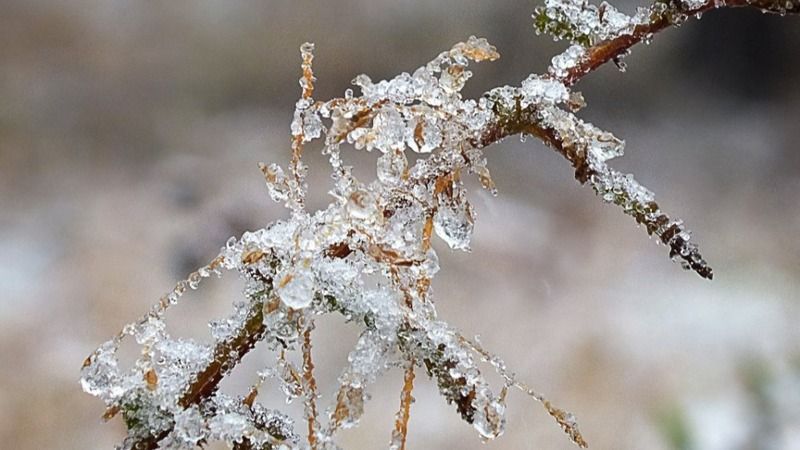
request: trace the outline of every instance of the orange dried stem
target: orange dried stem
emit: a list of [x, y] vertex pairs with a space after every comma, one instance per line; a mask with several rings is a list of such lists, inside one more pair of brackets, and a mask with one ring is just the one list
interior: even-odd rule
[[415, 364], [413, 359], [411, 359], [406, 369], [404, 379], [404, 383], [401, 394], [400, 408], [396, 417], [395, 428], [393, 432], [393, 443], [399, 443], [399, 447], [394, 447], [404, 450], [406, 444], [408, 429], [408, 423], [410, 416], [410, 409], [414, 399], [412, 394], [414, 385], [413, 384], [415, 377]]
[[313, 61], [313, 44], [307, 43], [301, 47], [302, 65], [301, 63], [303, 84], [302, 99], [309, 99], [313, 96], [315, 76], [314, 78], [312, 63]]
[[[302, 128], [302, 116], [301, 118], [300, 131], [293, 135], [291, 146], [292, 151], [291, 166], [291, 171], [296, 183], [295, 192], [296, 207], [302, 210], [304, 202], [304, 180], [303, 169], [301, 166], [301, 160], [304, 148], [304, 141], [305, 137]], [[314, 79], [312, 64], [313, 58], [313, 44], [305, 43], [301, 48], [302, 65], [301, 63], [302, 73], [301, 83], [302, 89], [302, 98], [305, 100], [310, 100], [313, 94], [315, 77]], [[301, 116], [305, 113], [301, 112]]]
[[317, 433], [319, 428], [318, 415], [316, 403], [317, 390], [316, 381], [313, 375], [314, 366], [311, 352], [312, 348], [311, 335], [313, 324], [310, 323], [303, 334], [303, 343], [302, 347], [303, 359], [303, 377], [306, 402], [305, 412], [308, 424], [308, 442], [311, 450], [317, 450]]
[[572, 414], [553, 406], [549, 401], [545, 400], [543, 404], [549, 414], [554, 418], [564, 431], [575, 444], [582, 448], [588, 448], [588, 444], [584, 439], [579, 430]]
[[337, 394], [336, 403], [327, 432], [328, 436], [334, 436], [333, 435], [349, 417], [353, 416], [350, 406], [351, 399], [355, 397], [359, 398], [363, 398], [363, 389], [354, 387], [349, 385], [342, 385]]

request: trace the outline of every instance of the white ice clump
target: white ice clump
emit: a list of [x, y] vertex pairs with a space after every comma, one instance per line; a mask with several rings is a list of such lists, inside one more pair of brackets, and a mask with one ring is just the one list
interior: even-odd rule
[[560, 81], [533, 74], [521, 82], [521, 92], [525, 97], [528, 103], [537, 104], [545, 103], [553, 105], [565, 102], [569, 99], [569, 90]]
[[173, 431], [173, 438], [180, 447], [193, 448], [202, 440], [206, 439], [208, 435], [207, 425], [205, 419], [196, 406], [193, 406], [177, 412], [174, 417], [175, 423]]
[[553, 75], [559, 78], [563, 78], [567, 76], [570, 69], [572, 69], [580, 64], [585, 54], [585, 50], [583, 46], [579, 45], [572, 45], [562, 53], [553, 57], [550, 64], [549, 72]]

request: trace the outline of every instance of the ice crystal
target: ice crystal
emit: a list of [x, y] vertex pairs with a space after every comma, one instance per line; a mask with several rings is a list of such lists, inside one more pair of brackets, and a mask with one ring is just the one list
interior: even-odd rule
[[[341, 99], [314, 101], [313, 44], [301, 46], [301, 93], [291, 124], [291, 158], [285, 170], [276, 164], [260, 164], [270, 197], [290, 209], [290, 216], [228, 240], [216, 258], [180, 282], [139, 319], [88, 356], [81, 370], [82, 388], [108, 405], [104, 418], [122, 415], [129, 432], [120, 449], [193, 448], [218, 440], [236, 448], [283, 449], [334, 449], [338, 430], [358, 425], [373, 382], [386, 371], [402, 366], [406, 373], [390, 447], [404, 448], [416, 369], [423, 369], [458, 415], [486, 441], [504, 432], [507, 393], [518, 389], [540, 403], [577, 446], [586, 447], [573, 415], [556, 407], [514, 376], [500, 358], [465, 337], [438, 317], [431, 283], [439, 270], [438, 248], [469, 251], [476, 217], [463, 178], [475, 175], [482, 187], [496, 194], [483, 148], [513, 134], [535, 136], [565, 157], [574, 168], [577, 180], [590, 186], [604, 201], [616, 205], [670, 249], [670, 256], [707, 279], [713, 276], [682, 222], [663, 213], [651, 192], [630, 176], [616, 171], [607, 162], [623, 153], [624, 141], [574, 115], [585, 103], [581, 94], [570, 89], [579, 77], [602, 62], [621, 58], [629, 46], [690, 12], [709, 5], [692, 0], [675, 3], [657, 2], [629, 17], [603, 2], [598, 7], [583, 0], [548, 0], [534, 15], [536, 29], [573, 43], [553, 59], [547, 74], [531, 74], [517, 86], [498, 86], [477, 99], [462, 99], [462, 89], [471, 76], [470, 63], [496, 60], [500, 55], [486, 40], [472, 36], [413, 71], [375, 82], [367, 74], [354, 77], [360, 96], [348, 88]], [[183, 294], [224, 269], [244, 278], [243, 301], [236, 301], [231, 315], [210, 321], [210, 345], [169, 335], [163, 315]], [[359, 327], [360, 335], [338, 379], [338, 390], [331, 405], [319, 408], [311, 341], [315, 321], [332, 314]], [[302, 161], [305, 143], [320, 139], [332, 170], [331, 204], [317, 211], [307, 211], [305, 205], [307, 168]], [[221, 380], [258, 344], [273, 355], [244, 397], [230, 396], [218, 391]], [[292, 420], [281, 412], [268, 409], [258, 399], [259, 389], [267, 380], [275, 380], [288, 402], [301, 397], [307, 428], [307, 444], [301, 444]], [[342, 151], [346, 146], [374, 151], [375, 167], [375, 180], [357, 180]], [[126, 338], [141, 346], [141, 356], [129, 367], [121, 366], [117, 353]], [[769, 12], [796, 12], [797, 5], [764, 3], [757, 6]], [[504, 381], [497, 389], [484, 378], [482, 364], [496, 371]]]

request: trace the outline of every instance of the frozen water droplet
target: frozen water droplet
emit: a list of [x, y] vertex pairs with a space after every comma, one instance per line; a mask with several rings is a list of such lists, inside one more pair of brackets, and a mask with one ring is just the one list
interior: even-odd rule
[[302, 121], [303, 125], [303, 136], [304, 142], [308, 142], [321, 136], [324, 128], [323, 127], [322, 120], [316, 112], [306, 111], [303, 115]]
[[313, 57], [313, 52], [315, 48], [315, 47], [314, 43], [306, 42], [301, 45], [301, 55], [305, 57], [307, 56], [309, 57]]
[[377, 211], [376, 199], [370, 190], [357, 190], [350, 195], [347, 202], [346, 207], [349, 214], [352, 217], [359, 220], [367, 220], [374, 219]]
[[[491, 440], [497, 438], [504, 432], [505, 424], [505, 406], [495, 399], [491, 398], [480, 398], [480, 396], [473, 401], [475, 408], [475, 413], [473, 426], [484, 440]], [[488, 393], [483, 395], [492, 395]]]
[[602, 162], [622, 155], [624, 150], [624, 141], [617, 138], [610, 133], [597, 130], [597, 134], [589, 141], [589, 150], [598, 160]]
[[165, 337], [165, 324], [161, 318], [148, 315], [147, 318], [136, 324], [134, 333], [136, 341], [141, 345], [151, 345], [157, 341]]
[[361, 88], [363, 94], [364, 89], [370, 89], [373, 85], [372, 81], [371, 81], [370, 77], [365, 74], [360, 74], [354, 78], [351, 83], [356, 86]]
[[267, 165], [261, 163], [259, 166], [265, 178], [267, 184], [270, 197], [277, 202], [286, 202], [289, 198], [291, 190], [288, 184], [288, 180], [282, 168], [274, 163]]
[[575, 91], [571, 92], [568, 100], [567, 105], [572, 112], [576, 112], [580, 110], [586, 106], [585, 100], [581, 92]]
[[473, 229], [473, 221], [470, 207], [465, 202], [461, 204], [442, 205], [438, 208], [434, 217], [434, 229], [437, 235], [441, 238], [453, 249], [469, 251], [471, 238]]
[[400, 182], [407, 169], [408, 163], [403, 151], [392, 151], [392, 152], [388, 152], [378, 158], [377, 163], [377, 175], [379, 180], [385, 184], [390, 185], [394, 185]]
[[119, 371], [117, 357], [116, 359], [117, 344], [113, 341], [108, 341], [98, 348], [88, 359], [81, 371], [81, 386], [86, 393], [99, 397], [108, 403], [110, 403], [122, 396], [126, 389], [122, 385], [122, 376]]
[[282, 302], [289, 307], [295, 309], [301, 309], [308, 306], [312, 303], [315, 288], [313, 273], [307, 269], [296, 268], [294, 271], [284, 274], [276, 279], [277, 283], [277, 292]]
[[452, 65], [442, 72], [440, 77], [439, 84], [447, 94], [454, 94], [459, 92], [464, 86], [467, 80], [472, 77], [472, 72], [464, 69], [464, 66], [458, 65]]
[[402, 150], [405, 144], [405, 131], [406, 123], [395, 107], [385, 106], [377, 114], [373, 122], [372, 132], [374, 136], [374, 141], [370, 144], [385, 153], [395, 149]]
[[424, 116], [418, 116], [410, 129], [407, 141], [408, 146], [414, 151], [420, 153], [429, 153], [441, 145], [442, 139], [442, 131], [438, 123], [434, 117], [428, 118]]

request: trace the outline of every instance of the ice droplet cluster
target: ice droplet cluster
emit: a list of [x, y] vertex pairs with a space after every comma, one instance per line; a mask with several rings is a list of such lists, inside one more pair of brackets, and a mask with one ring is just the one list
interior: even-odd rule
[[[326, 101], [314, 100], [313, 44], [302, 45], [302, 92], [291, 123], [291, 160], [286, 169], [277, 164], [260, 164], [271, 198], [289, 208], [289, 217], [229, 240], [215, 259], [177, 284], [140, 319], [128, 325], [87, 358], [81, 371], [81, 387], [107, 404], [106, 419], [121, 415], [129, 432], [119, 449], [190, 449], [220, 440], [233, 448], [284, 449], [336, 449], [337, 431], [358, 425], [373, 382], [389, 369], [406, 367], [401, 407], [389, 447], [403, 448], [415, 368], [421, 368], [436, 383], [442, 396], [483, 440], [494, 439], [504, 432], [507, 391], [517, 388], [539, 402], [578, 446], [586, 446], [572, 415], [558, 408], [514, 377], [501, 360], [438, 318], [431, 285], [439, 267], [435, 237], [452, 250], [469, 251], [476, 217], [463, 178], [475, 175], [484, 189], [497, 193], [482, 149], [510, 135], [534, 135], [565, 157], [574, 168], [577, 180], [592, 187], [604, 201], [617, 205], [669, 248], [672, 257], [706, 278], [713, 276], [681, 221], [668, 218], [655, 202], [653, 194], [629, 176], [613, 170], [606, 162], [622, 154], [625, 142], [574, 115], [584, 104], [582, 94], [572, 90], [568, 74], [583, 63], [593, 43], [632, 33], [639, 26], [661, 18], [668, 7], [659, 2], [628, 17], [604, 2], [597, 7], [582, 0], [548, 0], [534, 15], [536, 29], [572, 43], [563, 53], [553, 58], [547, 74], [532, 74], [516, 86], [496, 87], [477, 99], [462, 99], [461, 90], [470, 77], [469, 63], [496, 60], [500, 54], [484, 39], [471, 37], [414, 71], [376, 82], [364, 74], [352, 80], [360, 94], [348, 88], [342, 97]], [[163, 315], [188, 290], [197, 289], [204, 279], [224, 272], [236, 272], [245, 282], [242, 300], [234, 302], [231, 315], [209, 321], [210, 344], [170, 336]], [[320, 409], [311, 353], [314, 321], [331, 314], [360, 327], [360, 337], [350, 352], [329, 405]], [[331, 203], [312, 213], [305, 208], [307, 166], [302, 161], [304, 144], [320, 138], [332, 171]], [[275, 361], [259, 371], [249, 391], [234, 396], [220, 392], [219, 382], [258, 344]], [[266, 385], [278, 386], [288, 402], [301, 398], [308, 432], [304, 442], [290, 417], [259, 402], [259, 392]], [[343, 146], [377, 153], [373, 180], [358, 180], [342, 155]], [[140, 345], [140, 356], [129, 368], [120, 364], [119, 349], [125, 339]], [[496, 371], [505, 382], [497, 390], [482, 375], [482, 363]], [[409, 163], [408, 150], [418, 155]], [[700, 4], [684, 2], [683, 9]]]

